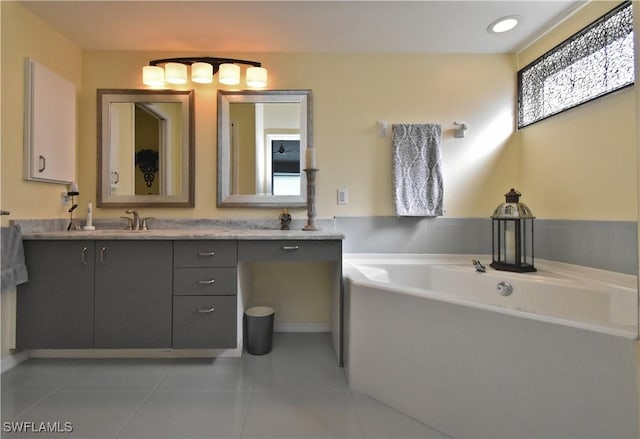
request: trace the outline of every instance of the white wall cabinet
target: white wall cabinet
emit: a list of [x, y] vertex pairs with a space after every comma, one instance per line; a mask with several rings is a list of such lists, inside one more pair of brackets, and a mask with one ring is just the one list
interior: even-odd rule
[[25, 106], [24, 153], [25, 179], [59, 183], [69, 183], [75, 180], [76, 146], [76, 92], [74, 84], [27, 57], [25, 64]]

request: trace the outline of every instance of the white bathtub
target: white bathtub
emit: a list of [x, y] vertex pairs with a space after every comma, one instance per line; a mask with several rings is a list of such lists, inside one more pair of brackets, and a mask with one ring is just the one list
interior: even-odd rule
[[[545, 261], [536, 261], [537, 273], [510, 273], [493, 270], [488, 265], [490, 257], [479, 258], [487, 267], [487, 273], [476, 273], [470, 261], [471, 255], [345, 255], [345, 282], [345, 362], [351, 387], [378, 399], [456, 438], [638, 438], [638, 395], [636, 350], [638, 303], [635, 276]], [[504, 280], [512, 285], [513, 293], [504, 297], [496, 292], [496, 285]]]

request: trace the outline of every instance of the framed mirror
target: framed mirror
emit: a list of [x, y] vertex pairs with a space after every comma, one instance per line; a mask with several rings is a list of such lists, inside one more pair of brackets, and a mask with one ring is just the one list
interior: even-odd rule
[[304, 152], [312, 146], [312, 99], [310, 90], [227, 91], [218, 90], [218, 179], [217, 206], [222, 207], [306, 207], [307, 190], [304, 169]]
[[194, 207], [194, 91], [107, 89], [97, 89], [97, 141], [98, 145], [97, 176], [97, 207]]

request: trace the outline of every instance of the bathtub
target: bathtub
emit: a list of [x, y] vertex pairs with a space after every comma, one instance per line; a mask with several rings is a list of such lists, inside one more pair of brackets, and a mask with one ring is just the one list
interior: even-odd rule
[[[636, 343], [638, 336], [637, 278], [633, 276], [548, 261], [536, 261], [537, 273], [510, 273], [489, 268], [490, 257], [479, 258], [487, 267], [487, 273], [477, 273], [466, 255], [348, 255], [344, 257], [345, 366], [352, 389], [369, 395], [455, 438], [638, 438], [639, 421]], [[497, 284], [510, 283], [511, 293], [503, 286]]]

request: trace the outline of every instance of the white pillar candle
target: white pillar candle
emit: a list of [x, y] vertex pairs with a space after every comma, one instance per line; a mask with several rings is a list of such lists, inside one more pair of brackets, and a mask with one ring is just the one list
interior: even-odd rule
[[90, 202], [88, 203], [87, 214], [86, 224], [84, 227], [85, 230], [93, 230], [95, 229], [92, 223], [92, 203]]
[[316, 158], [315, 149], [311, 148], [307, 148], [306, 151], [306, 169], [315, 169], [316, 167]]
[[505, 262], [512, 264], [519, 262], [515, 260], [516, 256], [515, 248], [516, 250], [515, 231], [511, 228], [507, 228], [505, 231]]

